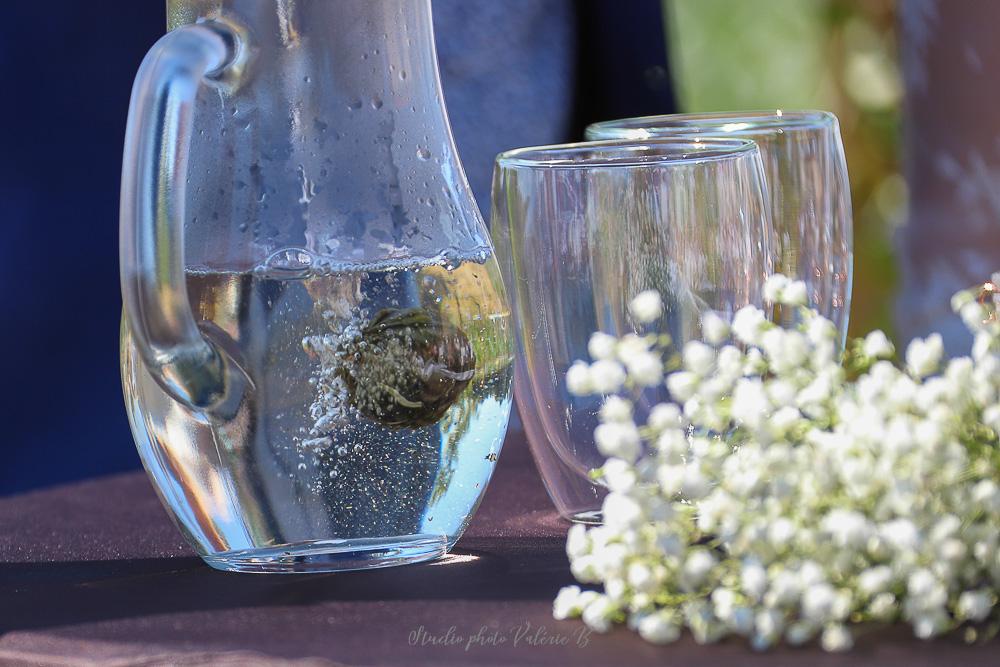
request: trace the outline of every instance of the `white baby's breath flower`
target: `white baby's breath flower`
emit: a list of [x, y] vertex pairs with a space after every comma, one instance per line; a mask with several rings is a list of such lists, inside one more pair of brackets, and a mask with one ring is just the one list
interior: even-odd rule
[[553, 618], [560, 620], [578, 616], [582, 610], [579, 604], [581, 590], [579, 586], [574, 585], [561, 588], [553, 604]]
[[615, 361], [609, 360], [599, 360], [591, 365], [589, 370], [590, 380], [590, 385], [595, 393], [608, 395], [618, 391], [622, 386], [626, 379], [626, 373], [622, 365]]
[[763, 426], [770, 413], [771, 407], [764, 390], [763, 383], [758, 379], [742, 379], [736, 383], [733, 393], [732, 404], [732, 412], [733, 418], [744, 424], [753, 431], [759, 431]]
[[704, 549], [694, 549], [689, 554], [683, 565], [681, 572], [680, 583], [682, 588], [686, 590], [693, 590], [700, 586], [716, 563], [716, 560], [708, 550]]
[[629, 461], [635, 461], [639, 456], [641, 449], [641, 441], [639, 432], [634, 423], [630, 422], [610, 422], [601, 424], [595, 429], [594, 436], [598, 450], [607, 457], [615, 457]]
[[841, 652], [849, 650], [853, 647], [853, 639], [851, 634], [847, 627], [841, 624], [834, 624], [828, 626], [823, 630], [820, 641], [822, 648], [827, 651], [832, 652]]
[[708, 375], [715, 363], [715, 350], [711, 347], [699, 341], [690, 341], [684, 346], [683, 355], [684, 368], [700, 376]]
[[880, 593], [873, 598], [868, 608], [868, 611], [874, 619], [882, 621], [891, 620], [897, 612], [896, 599], [894, 595], [890, 593]]
[[760, 562], [754, 560], [743, 562], [741, 573], [741, 589], [747, 596], [750, 600], [755, 601], [762, 599], [768, 585], [767, 574], [765, 569]]
[[935, 373], [938, 369], [943, 353], [943, 342], [940, 334], [933, 334], [925, 339], [914, 339], [906, 349], [906, 364], [913, 377], [922, 378]]
[[834, 620], [834, 606], [836, 602], [836, 591], [831, 585], [825, 582], [820, 582], [810, 585], [804, 592], [802, 598], [802, 611], [804, 618], [818, 625]]
[[663, 379], [663, 365], [660, 359], [654, 353], [646, 353], [633, 356], [626, 364], [628, 375], [633, 381], [637, 385], [641, 387], [653, 387], [659, 385]]
[[858, 587], [861, 592], [868, 596], [874, 596], [887, 590], [892, 582], [893, 576], [891, 568], [885, 565], [878, 565], [867, 569], [860, 573], [858, 580]]
[[652, 290], [646, 290], [635, 296], [629, 304], [629, 311], [636, 320], [641, 323], [650, 323], [656, 320], [661, 316], [663, 307], [662, 300], [659, 292]]
[[696, 374], [689, 372], [676, 372], [670, 374], [667, 378], [667, 386], [673, 399], [678, 402], [684, 403], [692, 397], [697, 389], [699, 379]]
[[591, 553], [591, 540], [584, 524], [575, 524], [568, 530], [566, 550], [569, 557], [574, 559]]
[[959, 596], [956, 608], [956, 613], [959, 618], [977, 622], [985, 620], [989, 615], [993, 607], [996, 603], [996, 595], [988, 589], [980, 589], [972, 591], [965, 591]]
[[612, 396], [606, 397], [600, 409], [600, 417], [603, 422], [632, 422], [633, 408], [631, 402], [618, 396]]
[[880, 330], [875, 330], [867, 335], [864, 340], [863, 351], [866, 356], [876, 359], [886, 359], [891, 358], [894, 353], [894, 348], [885, 333]]
[[594, 436], [599, 451], [607, 458], [596, 479], [609, 491], [602, 506], [603, 526], [570, 528], [566, 546], [573, 575], [581, 582], [603, 585], [604, 593], [565, 588], [554, 603], [553, 614], [560, 618], [583, 615], [585, 623], [601, 632], [622, 619], [649, 642], [673, 642], [685, 625], [699, 643], [715, 642], [727, 635], [746, 636], [755, 649], [766, 649], [782, 639], [795, 645], [816, 638], [826, 651], [848, 650], [853, 643], [848, 620], [906, 621], [918, 637], [935, 637], [965, 622], [984, 623], [994, 614], [1000, 582], [1000, 477], [993, 458], [1000, 427], [1000, 324], [967, 293], [954, 302], [976, 337], [972, 355], [943, 363], [943, 345], [939, 335], [912, 342], [905, 355], [906, 372], [891, 364], [892, 343], [879, 331], [848, 347], [846, 368], [839, 365], [839, 332], [832, 323], [804, 307], [809, 294], [804, 283], [781, 277], [770, 280], [765, 295], [796, 323], [779, 329], [755, 306], [738, 311], [731, 332], [744, 348], [724, 344], [729, 328], [714, 312], [702, 316], [703, 342], [693, 341], [680, 350], [681, 369], [665, 375], [672, 402], [654, 405], [640, 431], [632, 411], [643, 411], [646, 386], [662, 386], [665, 361], [678, 358], [666, 335], [594, 336], [589, 350], [595, 364], [575, 363], [566, 377], [570, 393], [607, 395]]
[[711, 345], [718, 346], [727, 340], [729, 336], [730, 330], [729, 324], [721, 317], [714, 312], [708, 311], [703, 314], [702, 319], [702, 331], [706, 342]]
[[681, 632], [680, 627], [674, 619], [673, 615], [667, 612], [661, 611], [643, 616], [637, 625], [637, 631], [642, 638], [654, 644], [667, 644], [676, 641], [680, 636]]
[[806, 331], [807, 337], [813, 344], [818, 346], [826, 342], [833, 342], [838, 336], [838, 332], [836, 327], [833, 323], [826, 319], [821, 317], [813, 317], [808, 320]]
[[749, 305], [742, 308], [735, 314], [732, 326], [732, 331], [736, 338], [741, 342], [748, 345], [755, 345], [759, 343], [760, 337], [767, 328], [767, 321], [762, 311], [755, 307]]
[[596, 332], [591, 335], [588, 344], [588, 352], [593, 360], [605, 360], [614, 359], [618, 342], [615, 337], [601, 332]]
[[642, 508], [636, 500], [625, 493], [613, 492], [606, 496], [602, 505], [602, 514], [605, 524], [613, 529], [635, 527], [641, 524], [645, 518]]
[[577, 361], [569, 368], [566, 379], [568, 391], [573, 395], [582, 396], [590, 394], [593, 390], [589, 365], [581, 361]]
[[610, 490], [621, 493], [626, 493], [632, 489], [638, 481], [638, 474], [634, 467], [628, 462], [622, 459], [616, 458], [609, 458], [601, 468], [601, 474], [607, 485]]
[[582, 612], [582, 618], [585, 624], [593, 630], [600, 633], [604, 633], [610, 630], [613, 616], [616, 610], [612, 602], [606, 596], [600, 596], [588, 603]]
[[783, 292], [790, 282], [788, 278], [781, 274], [775, 274], [768, 277], [764, 283], [764, 299], [769, 302], [774, 303], [781, 303]]
[[656, 431], [659, 432], [669, 428], [678, 428], [681, 424], [681, 411], [674, 403], [659, 403], [652, 408], [647, 419], [647, 426]]
[[986, 310], [977, 302], [973, 301], [966, 304], [958, 311], [963, 322], [969, 329], [974, 331], [980, 328], [988, 316]]
[[806, 285], [803, 281], [795, 280], [788, 283], [782, 291], [780, 301], [782, 304], [790, 306], [803, 306], [807, 305], [808, 299], [808, 290]]
[[674, 427], [663, 430], [659, 436], [656, 444], [658, 452], [663, 459], [672, 463], [680, 463], [689, 451], [689, 443], [687, 434], [679, 428]]

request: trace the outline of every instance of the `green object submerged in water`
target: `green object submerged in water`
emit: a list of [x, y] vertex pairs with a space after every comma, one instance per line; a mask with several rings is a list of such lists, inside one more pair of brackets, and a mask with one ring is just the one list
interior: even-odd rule
[[422, 308], [396, 309], [387, 308], [380, 311], [360, 330], [360, 334], [342, 342], [338, 347], [339, 366], [338, 373], [346, 385], [350, 404], [361, 413], [378, 423], [395, 428], [419, 428], [437, 423], [454, 403], [474, 376], [476, 365], [474, 350], [466, 335], [457, 327], [441, 320]]

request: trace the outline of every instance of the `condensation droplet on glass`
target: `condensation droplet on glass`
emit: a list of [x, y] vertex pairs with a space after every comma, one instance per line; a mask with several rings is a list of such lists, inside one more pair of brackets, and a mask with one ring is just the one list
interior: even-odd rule
[[405, 70], [400, 70], [399, 75], [400, 80], [406, 80], [407, 76], [407, 74]]
[[348, 109], [352, 111], [360, 109], [362, 106], [362, 101], [360, 100], [355, 100], [348, 105]]
[[376, 110], [380, 109], [383, 105], [383, 101], [377, 95], [371, 99], [371, 104], [372, 108]]
[[423, 147], [418, 147], [417, 152], [417, 157], [421, 160], [425, 161], [430, 159], [431, 155], [430, 151]]

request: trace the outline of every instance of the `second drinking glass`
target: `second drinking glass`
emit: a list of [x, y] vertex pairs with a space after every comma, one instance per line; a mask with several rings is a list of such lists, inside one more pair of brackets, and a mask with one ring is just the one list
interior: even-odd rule
[[[596, 142], [514, 150], [498, 155], [494, 176], [492, 225], [497, 254], [515, 308], [518, 351], [515, 394], [533, 454], [551, 498], [564, 518], [597, 523], [604, 490], [589, 479], [590, 471], [604, 464], [593, 438], [600, 398], [571, 396], [566, 389], [565, 372], [574, 361], [586, 358], [590, 333], [600, 331], [619, 336], [635, 330], [626, 306], [633, 295], [650, 288], [660, 291], [664, 302], [662, 320], [652, 326], [670, 334], [678, 350], [687, 341], [700, 336], [701, 314], [710, 310], [728, 320], [744, 304], [762, 305], [762, 281], [774, 268], [776, 247], [765, 192], [763, 167], [757, 146], [749, 140], [706, 138], [646, 142]], [[666, 388], [647, 390], [635, 407], [639, 417], [657, 402], [669, 399]]]

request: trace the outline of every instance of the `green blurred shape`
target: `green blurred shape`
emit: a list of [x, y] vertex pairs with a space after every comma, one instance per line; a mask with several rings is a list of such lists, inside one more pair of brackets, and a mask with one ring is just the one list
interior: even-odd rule
[[663, 0], [670, 59], [678, 102], [683, 111], [784, 108], [823, 108], [829, 105], [828, 71], [825, 61], [830, 4], [824, 0]]

